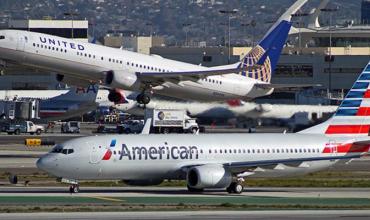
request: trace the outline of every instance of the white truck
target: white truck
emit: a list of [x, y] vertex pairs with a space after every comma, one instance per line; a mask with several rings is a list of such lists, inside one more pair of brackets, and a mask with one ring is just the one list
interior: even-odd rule
[[191, 118], [187, 115], [185, 110], [173, 109], [147, 109], [145, 112], [145, 119], [152, 118], [151, 122], [151, 126], [150, 133], [197, 133], [199, 129], [198, 122], [197, 124], [196, 119]]
[[32, 135], [35, 134], [39, 135], [43, 132], [45, 132], [45, 130], [44, 126], [34, 124], [32, 121], [18, 121], [14, 122], [8, 122], [3, 129], [6, 132], [10, 135], [13, 134], [18, 135], [21, 133], [28, 133]]

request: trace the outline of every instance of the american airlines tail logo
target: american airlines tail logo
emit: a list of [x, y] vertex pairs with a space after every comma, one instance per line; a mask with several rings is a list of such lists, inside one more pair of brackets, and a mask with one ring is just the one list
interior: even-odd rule
[[110, 160], [112, 156], [112, 152], [118, 152], [118, 160], [123, 160], [125, 157], [128, 160], [174, 160], [182, 159], [180, 160], [193, 159], [199, 159], [199, 154], [197, 146], [169, 146], [167, 142], [164, 143], [163, 146], [159, 146], [153, 147], [155, 146], [147, 147], [143, 146], [129, 147], [125, 144], [122, 144], [120, 150], [116, 149], [116, 139], [112, 139], [110, 146], [107, 150], [102, 159], [103, 160]]
[[98, 88], [98, 87], [94, 85], [89, 85], [87, 88], [83, 87], [76, 87], [76, 94], [82, 93], [83, 94], [89, 93], [91, 92], [96, 94], [98, 91], [97, 92]]

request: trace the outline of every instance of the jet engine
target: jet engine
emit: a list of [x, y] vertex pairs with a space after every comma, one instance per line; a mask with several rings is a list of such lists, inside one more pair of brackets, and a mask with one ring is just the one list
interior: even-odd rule
[[114, 90], [110, 90], [108, 95], [108, 99], [111, 103], [112, 102], [116, 104], [120, 104], [128, 102], [127, 101], [123, 92], [124, 91], [122, 91], [118, 89], [112, 89]]
[[137, 78], [136, 74], [128, 72], [120, 71], [111, 71], [113, 70], [105, 72], [105, 84], [110, 87], [113, 88], [117, 88], [135, 90], [139, 89], [140, 84]]
[[195, 189], [212, 188], [225, 188], [229, 186], [231, 184], [232, 180], [232, 175], [230, 171], [226, 169], [221, 165], [201, 165], [203, 166], [199, 166], [193, 167], [188, 170], [187, 177], [187, 182], [188, 186]]
[[163, 179], [149, 179], [147, 180], [123, 180], [124, 183], [131, 186], [149, 186], [158, 185], [162, 183], [163, 181]]

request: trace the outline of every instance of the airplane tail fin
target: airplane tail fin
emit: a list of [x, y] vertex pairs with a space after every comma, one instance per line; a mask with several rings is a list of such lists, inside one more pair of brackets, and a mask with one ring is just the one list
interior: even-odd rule
[[99, 89], [98, 86], [94, 85], [91, 85], [86, 88], [80, 87], [71, 87], [68, 92], [59, 96], [53, 98], [49, 100], [50, 102], [61, 101], [65, 101], [84, 102], [94, 102], [96, 101], [97, 93]]
[[291, 22], [285, 20], [281, 20], [274, 28], [269, 31], [256, 47], [255, 47], [241, 60], [240, 67], [242, 70], [241, 75], [263, 81], [268, 83], [271, 81], [271, 77], [272, 73], [275, 69], [280, 56], [281, 52], [288, 37], [289, 32], [291, 27]]
[[301, 133], [311, 133], [331, 135], [340, 136], [369, 136], [370, 126], [370, 61], [369, 63], [360, 75], [344, 99], [334, 115], [330, 119], [323, 123], [313, 127], [307, 129], [300, 132]]

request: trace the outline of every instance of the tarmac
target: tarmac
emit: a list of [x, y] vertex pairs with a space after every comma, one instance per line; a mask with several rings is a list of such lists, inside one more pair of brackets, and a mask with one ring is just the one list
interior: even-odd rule
[[[225, 197], [236, 198], [240, 199], [245, 198], [250, 199], [251, 197], [256, 198], [300, 198], [321, 199], [325, 198], [352, 199], [369, 199], [369, 206], [370, 204], [370, 188], [321, 188], [315, 187], [311, 188], [299, 187], [246, 187], [243, 193], [238, 195], [228, 194], [224, 189], [212, 190], [207, 190], [201, 194], [195, 193], [189, 193], [186, 188], [182, 187], [85, 187], [81, 186], [79, 193], [72, 195], [75, 197], [86, 197], [93, 196], [105, 198], [119, 198], [130, 197], [134, 198], [161, 197], [180, 199], [178, 197], [184, 197], [188, 198], [197, 197], [216, 197], [219, 199]], [[14, 187], [0, 187], [0, 197], [7, 196], [38, 197], [48, 197], [69, 196], [68, 186], [62, 187], [58, 186], [42, 187], [26, 187], [21, 185]]]
[[196, 220], [219, 219], [271, 219], [278, 220], [297, 219], [301, 220], [312, 219], [332, 219], [351, 220], [355, 219], [364, 220], [370, 218], [370, 210], [325, 210], [321, 211], [317, 210], [287, 210], [285, 211], [183, 211], [169, 212], [165, 211], [147, 212], [112, 212], [92, 213], [85, 212], [65, 213], [28, 213], [0, 214], [0, 219], [17, 220], [22, 219], [33, 220], [54, 219], [52, 220], [67, 219], [90, 219], [94, 220], [107, 219], [161, 219], [165, 220], [170, 219]]

